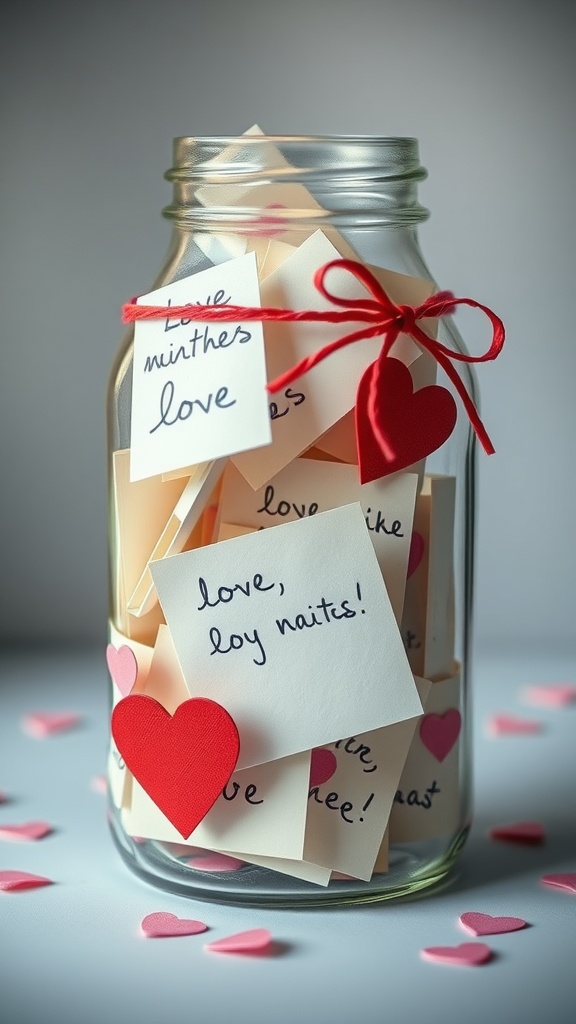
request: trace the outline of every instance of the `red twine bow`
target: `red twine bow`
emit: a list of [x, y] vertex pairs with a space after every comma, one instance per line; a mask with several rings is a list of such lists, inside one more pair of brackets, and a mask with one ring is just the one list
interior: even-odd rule
[[[377, 424], [375, 409], [382, 382], [382, 370], [385, 359], [401, 332], [409, 335], [438, 362], [449, 378], [462, 401], [472, 426], [486, 453], [493, 454], [494, 448], [473, 402], [452, 361], [478, 363], [493, 360], [500, 354], [505, 338], [504, 325], [498, 316], [486, 306], [470, 298], [456, 298], [451, 292], [443, 291], [429, 297], [420, 306], [396, 305], [366, 265], [349, 259], [336, 259], [319, 268], [314, 274], [314, 284], [321, 295], [342, 310], [287, 310], [271, 307], [247, 307], [228, 304], [217, 305], [145, 306], [130, 302], [121, 307], [123, 323], [169, 317], [206, 322], [268, 321], [287, 322], [362, 323], [367, 325], [327, 344], [267, 384], [267, 391], [273, 394], [304, 374], [334, 352], [354, 342], [382, 335], [384, 342], [380, 355], [374, 364], [367, 412], [380, 446], [386, 455], [390, 455], [388, 441]], [[477, 357], [456, 351], [429, 337], [418, 325], [418, 320], [445, 316], [452, 313], [458, 305], [466, 305], [484, 312], [492, 324], [492, 340], [486, 352]], [[332, 294], [325, 285], [325, 277], [332, 268], [345, 269], [367, 288], [373, 298], [349, 299]]]

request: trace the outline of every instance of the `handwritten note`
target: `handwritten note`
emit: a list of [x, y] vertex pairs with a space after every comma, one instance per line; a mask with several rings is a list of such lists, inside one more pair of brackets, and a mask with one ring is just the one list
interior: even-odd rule
[[[415, 733], [399, 784], [390, 818], [390, 842], [402, 843], [432, 839], [452, 835], [462, 820], [460, 784], [460, 732], [454, 725], [455, 712], [461, 710], [460, 670], [446, 679], [432, 684], [425, 700], [424, 715], [419, 729]], [[429, 728], [424, 734], [425, 743], [420, 733], [421, 728]], [[426, 716], [435, 716], [425, 726]]]
[[191, 696], [207, 696], [221, 703], [232, 715], [240, 734], [239, 769], [310, 749], [346, 735], [361, 733], [420, 714], [421, 704], [360, 505], [355, 503], [268, 530], [249, 534], [151, 564], [152, 574]]
[[[293, 384], [291, 389], [300, 395], [300, 401], [292, 403], [288, 414], [272, 418], [272, 445], [234, 455], [234, 462], [253, 488], [259, 488], [312, 444], [354, 406], [358, 383], [366, 367], [378, 356], [382, 343], [381, 337], [344, 347]], [[334, 309], [333, 304], [318, 293], [313, 282], [315, 271], [329, 261], [339, 258], [341, 254], [322, 231], [316, 231], [262, 283], [262, 303], [266, 306], [277, 306], [289, 309]], [[266, 360], [269, 380], [281, 374], [305, 356], [309, 356], [325, 344], [362, 325], [347, 324], [345, 329], [330, 324], [270, 323], [265, 324]], [[407, 301], [402, 297], [406, 291], [412, 298], [418, 292], [421, 302], [433, 290], [430, 283], [371, 267], [396, 301]], [[351, 273], [336, 269], [331, 273], [328, 284], [333, 293], [348, 299], [366, 297], [366, 290]], [[407, 348], [406, 363], [418, 357], [420, 350], [407, 336], [401, 336], [396, 343], [402, 351]]]
[[271, 436], [267, 398], [265, 390], [266, 373], [261, 323], [210, 323], [170, 317], [170, 306], [202, 304], [216, 306], [227, 304], [260, 306], [255, 254], [247, 254], [222, 265], [170, 284], [138, 299], [139, 304], [167, 305], [166, 320], [138, 321], [135, 326], [131, 434], [131, 480], [136, 481], [192, 464], [208, 461], [250, 448], [269, 444]]
[[366, 526], [382, 572], [396, 619], [400, 622], [403, 606], [417, 482], [416, 474], [402, 474], [360, 486], [356, 466], [300, 458], [295, 460], [263, 487], [254, 491], [234, 466], [229, 463], [224, 475], [221, 499], [222, 521], [260, 529], [298, 520], [358, 500], [363, 510]]

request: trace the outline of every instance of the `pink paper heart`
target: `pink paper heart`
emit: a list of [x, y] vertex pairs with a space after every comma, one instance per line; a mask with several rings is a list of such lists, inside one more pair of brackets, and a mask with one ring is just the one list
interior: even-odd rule
[[493, 916], [488, 914], [477, 912], [468, 912], [461, 914], [459, 919], [463, 927], [474, 935], [484, 935], [501, 934], [522, 929], [528, 925], [526, 921], [520, 918], [503, 916]]
[[147, 915], [141, 922], [141, 931], [148, 937], [167, 937], [193, 935], [204, 932], [209, 928], [206, 924], [200, 921], [189, 919], [182, 919], [171, 913], [165, 912], [158, 912]]
[[452, 708], [441, 714], [431, 713], [424, 715], [420, 725], [420, 737], [423, 744], [438, 761], [443, 761], [455, 745], [461, 729], [461, 716], [459, 710]]
[[425, 545], [424, 539], [420, 533], [412, 531], [407, 570], [407, 578], [410, 578], [420, 564], [424, 555]]
[[45, 877], [17, 870], [0, 870], [0, 890], [7, 891], [28, 889], [53, 884], [52, 880]]
[[28, 714], [23, 718], [22, 723], [24, 730], [30, 735], [36, 738], [43, 738], [47, 736], [65, 731], [76, 726], [80, 720], [80, 716], [75, 713], [53, 713], [36, 712]]
[[245, 865], [244, 861], [224, 854], [216, 853], [211, 853], [205, 856], [194, 857], [187, 861], [187, 865], [197, 870], [216, 872], [225, 872], [238, 870]]
[[564, 889], [570, 892], [576, 893], [576, 873], [555, 873], [542, 876], [540, 880], [544, 884], [548, 886]]
[[107, 790], [107, 781], [106, 776], [102, 775], [96, 775], [91, 778], [90, 783], [90, 787], [94, 793], [106, 794]]
[[205, 944], [204, 949], [217, 952], [250, 953], [259, 953], [267, 951], [271, 944], [271, 934], [267, 929], [259, 928], [239, 933]]
[[333, 751], [322, 747], [313, 749], [311, 754], [310, 775], [310, 786], [311, 788], [320, 786], [329, 780], [335, 772], [337, 767], [337, 758]]
[[526, 688], [523, 695], [525, 700], [529, 703], [534, 705], [548, 707], [564, 707], [576, 701], [576, 685], [572, 684], [556, 684], [554, 685], [547, 685], [531, 686]]
[[425, 948], [421, 952], [422, 956], [432, 961], [465, 966], [476, 966], [484, 963], [492, 958], [492, 950], [485, 943], [464, 943], [454, 947], [442, 946]]
[[492, 735], [531, 735], [539, 733], [543, 727], [541, 722], [512, 715], [496, 714], [489, 719], [489, 730]]
[[30, 822], [19, 825], [0, 824], [0, 839], [15, 841], [21, 840], [26, 841], [32, 841], [41, 839], [53, 831], [52, 826], [45, 822], [40, 821], [36, 822]]
[[111, 644], [108, 644], [106, 651], [106, 659], [109, 671], [113, 681], [124, 698], [129, 695], [136, 681], [138, 673], [138, 664], [134, 653], [130, 647], [124, 645], [117, 649]]
[[535, 845], [540, 844], [544, 841], [545, 833], [543, 826], [537, 822], [519, 822], [508, 825], [492, 827], [489, 831], [490, 838], [529, 845]]

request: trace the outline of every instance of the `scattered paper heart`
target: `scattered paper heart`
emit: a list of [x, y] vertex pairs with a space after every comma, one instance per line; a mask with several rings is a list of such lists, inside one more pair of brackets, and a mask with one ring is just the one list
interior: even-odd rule
[[203, 856], [193, 857], [186, 862], [188, 866], [196, 870], [211, 872], [226, 872], [239, 870], [241, 867], [245, 866], [245, 862], [237, 858], [216, 852]]
[[0, 890], [6, 891], [17, 890], [21, 890], [49, 885], [53, 884], [52, 880], [42, 876], [22, 871], [14, 870], [0, 870]]
[[239, 737], [235, 724], [226, 710], [215, 702], [206, 698], [192, 698], [181, 703], [171, 716], [155, 698], [141, 694], [132, 694], [122, 699], [113, 709], [111, 725], [114, 741], [128, 768], [153, 801], [183, 837], [187, 838], [212, 807], [233, 773], [239, 753]]
[[80, 716], [75, 713], [55, 713], [35, 712], [25, 715], [22, 721], [22, 726], [25, 732], [36, 738], [42, 738], [72, 729], [80, 722]]
[[216, 952], [255, 954], [262, 953], [268, 951], [271, 945], [271, 934], [267, 929], [259, 928], [245, 931], [205, 944], [204, 949], [209, 951]]
[[117, 649], [111, 644], [108, 644], [106, 650], [106, 659], [109, 671], [113, 681], [124, 698], [128, 696], [136, 681], [138, 673], [138, 664], [135, 654], [129, 646], [124, 645]]
[[528, 703], [536, 706], [549, 707], [565, 707], [572, 703], [576, 702], [576, 685], [568, 683], [562, 684], [535, 685], [525, 688], [522, 695], [524, 700]]
[[504, 916], [493, 916], [488, 914], [477, 912], [466, 912], [461, 914], [459, 919], [462, 926], [471, 933], [478, 936], [483, 935], [501, 934], [522, 929], [528, 925], [526, 921], [520, 918]]
[[104, 795], [107, 791], [107, 781], [106, 776], [102, 775], [96, 775], [91, 778], [90, 783], [90, 787], [93, 791]]
[[335, 772], [337, 767], [337, 758], [333, 751], [326, 748], [321, 747], [313, 749], [311, 754], [310, 775], [310, 779], [309, 783], [311, 788], [321, 786], [331, 778]]
[[501, 714], [497, 714], [490, 717], [488, 724], [489, 732], [493, 735], [497, 736], [506, 735], [532, 735], [542, 732], [542, 722], [517, 716]]
[[453, 947], [447, 946], [429, 947], [421, 950], [421, 955], [425, 958], [432, 961], [456, 965], [469, 966], [478, 966], [492, 959], [493, 953], [489, 946], [483, 943], [464, 943]]
[[424, 715], [420, 724], [420, 738], [424, 746], [439, 762], [443, 761], [455, 745], [461, 729], [461, 716], [458, 709], [450, 709], [441, 714], [431, 713]]
[[576, 894], [576, 873], [554, 873], [552, 874], [543, 875], [540, 880], [543, 884], [552, 887], [560, 888]]
[[18, 825], [0, 824], [0, 839], [11, 841], [32, 841], [41, 839], [53, 832], [52, 826], [46, 822], [38, 821], [34, 821]]
[[423, 558], [425, 547], [425, 541], [421, 534], [416, 531], [412, 531], [407, 570], [407, 578], [410, 578], [419, 566]]
[[187, 936], [202, 933], [208, 930], [208, 926], [201, 921], [189, 919], [182, 919], [169, 912], [156, 912], [148, 915], [141, 921], [141, 930], [146, 937], [155, 938], [181, 936]]
[[532, 821], [533, 822], [520, 822], [507, 825], [492, 827], [489, 831], [490, 838], [505, 841], [530, 845], [539, 845], [545, 840], [545, 831], [543, 827], [540, 823]]

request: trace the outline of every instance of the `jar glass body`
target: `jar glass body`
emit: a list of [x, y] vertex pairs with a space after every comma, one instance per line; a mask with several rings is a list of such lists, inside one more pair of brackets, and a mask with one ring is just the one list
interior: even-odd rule
[[[109, 752], [110, 804], [109, 818], [114, 838], [124, 860], [136, 874], [161, 888], [194, 898], [230, 903], [286, 906], [365, 902], [408, 895], [441, 883], [452, 874], [470, 825], [471, 767], [469, 694], [474, 552], [475, 443], [467, 420], [459, 407], [455, 428], [448, 440], [419, 466], [418, 493], [428, 493], [420, 513], [431, 530], [430, 503], [435, 504], [435, 563], [427, 565], [428, 580], [412, 581], [411, 611], [407, 596], [400, 628], [410, 666], [417, 677], [432, 680], [432, 704], [422, 703], [429, 719], [438, 722], [457, 708], [460, 724], [449, 752], [425, 750], [426, 764], [414, 748], [423, 741], [418, 723], [397, 788], [389, 823], [387, 855], [368, 880], [348, 878], [335, 871], [326, 886], [248, 862], [235, 871], [198, 870], [188, 844], [132, 834], [129, 811], [133, 781], [112, 738]], [[288, 252], [321, 230], [341, 254], [401, 275], [436, 284], [420, 250], [416, 225], [428, 216], [417, 200], [417, 184], [426, 175], [418, 161], [418, 145], [414, 139], [275, 137], [256, 134], [230, 139], [175, 139], [173, 168], [166, 175], [174, 184], [174, 201], [164, 212], [174, 225], [166, 259], [150, 291], [222, 263], [248, 251], [256, 251], [259, 270], [267, 256], [280, 264]], [[131, 647], [136, 656], [141, 692], [164, 616], [158, 603], [146, 614], [135, 617], [127, 611], [129, 590], [138, 574], [126, 583], [126, 564], [132, 556], [131, 539], [146, 519], [146, 505], [128, 498], [119, 511], [118, 455], [130, 451], [131, 435], [133, 329], [129, 329], [120, 347], [111, 373], [108, 397], [110, 584], [110, 645]], [[453, 350], [467, 351], [449, 316], [433, 327], [439, 340]], [[181, 551], [207, 542], [205, 511]], [[435, 381], [437, 369], [428, 355], [428, 367], [420, 377], [413, 374], [416, 388]], [[476, 399], [475, 380], [468, 364], [459, 363], [458, 370], [471, 396]], [[111, 706], [120, 696], [111, 680]], [[150, 524], [151, 540], [159, 525]], [[450, 390], [447, 379], [437, 381]]]

